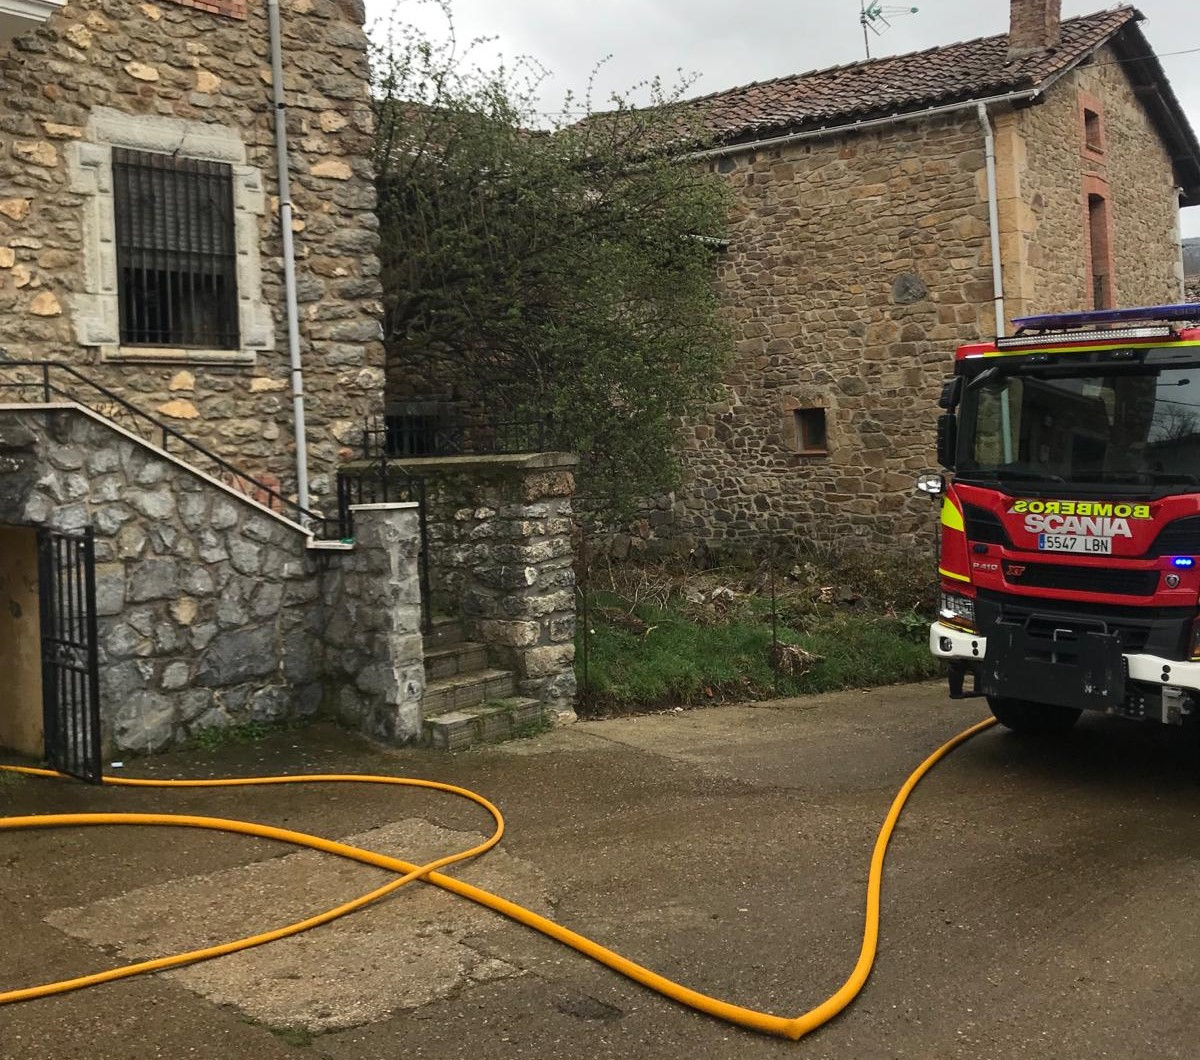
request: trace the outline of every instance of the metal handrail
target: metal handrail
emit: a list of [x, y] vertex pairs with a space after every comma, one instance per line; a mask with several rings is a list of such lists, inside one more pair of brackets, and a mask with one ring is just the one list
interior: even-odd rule
[[[244, 483], [270, 500], [266, 507], [283, 509], [295, 515], [295, 521], [305, 526], [319, 525], [326, 532], [331, 521], [291, 500], [274, 488], [242, 471], [226, 460], [128, 401], [123, 397], [63, 362], [43, 360], [0, 360], [0, 371], [11, 368], [35, 368], [41, 371], [41, 381], [8, 381], [0, 378], [0, 390], [41, 386], [44, 403], [51, 403], [53, 396], [58, 395], [101, 415], [105, 414], [83, 401], [69, 389], [58, 386], [51, 379], [52, 371], [62, 372], [96, 391], [108, 401], [115, 403], [132, 416], [153, 426], [161, 439], [160, 448], [169, 453], [169, 440], [173, 439], [206, 458], [233, 478], [232, 488], [237, 488], [237, 483]], [[247, 490], [238, 488], [238, 492], [250, 496]]]

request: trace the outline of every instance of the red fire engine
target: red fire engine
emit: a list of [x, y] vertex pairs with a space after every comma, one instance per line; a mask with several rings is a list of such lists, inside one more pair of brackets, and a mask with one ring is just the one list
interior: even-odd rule
[[1018, 318], [1015, 335], [958, 349], [954, 376], [943, 389], [938, 427], [938, 461], [953, 477], [925, 476], [919, 488], [941, 496], [940, 611], [930, 630], [930, 651], [948, 661], [951, 698], [984, 695], [999, 722], [1019, 732], [1051, 732], [1069, 728], [1085, 709], [1180, 725], [1200, 704], [1200, 303]]

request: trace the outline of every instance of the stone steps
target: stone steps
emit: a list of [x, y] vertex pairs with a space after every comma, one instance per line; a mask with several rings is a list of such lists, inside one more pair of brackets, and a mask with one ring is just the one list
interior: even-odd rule
[[434, 749], [450, 751], [464, 750], [479, 743], [494, 743], [535, 731], [544, 724], [545, 715], [540, 703], [534, 699], [512, 697], [494, 701], [489, 701], [464, 709], [451, 711], [426, 719], [423, 724], [425, 742]]
[[464, 641], [460, 643], [425, 651], [425, 670], [427, 681], [437, 681], [452, 677], [480, 671], [487, 668], [487, 651], [485, 645], [473, 642]]
[[516, 676], [511, 671], [484, 669], [472, 673], [460, 674], [427, 683], [422, 700], [422, 716], [427, 719], [450, 711], [466, 709], [487, 701], [504, 699], [514, 696], [517, 691]]
[[517, 697], [517, 677], [512, 671], [489, 668], [487, 646], [467, 639], [459, 621], [444, 617], [434, 619], [432, 630], [424, 635], [426, 686], [422, 701], [422, 732], [424, 743], [435, 749], [453, 751], [463, 750], [477, 744], [507, 740], [543, 723], [545, 715], [539, 700]]
[[466, 638], [460, 620], [446, 616], [434, 616], [432, 620], [432, 629], [424, 634], [425, 654], [465, 642]]

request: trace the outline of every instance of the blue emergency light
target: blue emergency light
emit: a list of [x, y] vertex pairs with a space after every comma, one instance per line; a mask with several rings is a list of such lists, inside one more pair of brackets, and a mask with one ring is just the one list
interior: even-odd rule
[[1195, 559], [1191, 557], [1177, 557], [1172, 560], [1173, 567], [1182, 568], [1192, 568], [1195, 564]]
[[1119, 309], [1106, 309], [1077, 312], [1049, 314], [1015, 318], [1013, 322], [1018, 328], [1055, 329], [1142, 322], [1185, 322], [1200, 321], [1200, 303], [1181, 303], [1166, 305]]

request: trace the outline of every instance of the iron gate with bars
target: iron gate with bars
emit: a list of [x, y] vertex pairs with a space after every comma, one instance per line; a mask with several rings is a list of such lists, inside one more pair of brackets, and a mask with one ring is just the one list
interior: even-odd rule
[[78, 535], [46, 530], [39, 532], [38, 547], [45, 754], [53, 769], [98, 784], [102, 778], [95, 575], [94, 533], [90, 526]]

